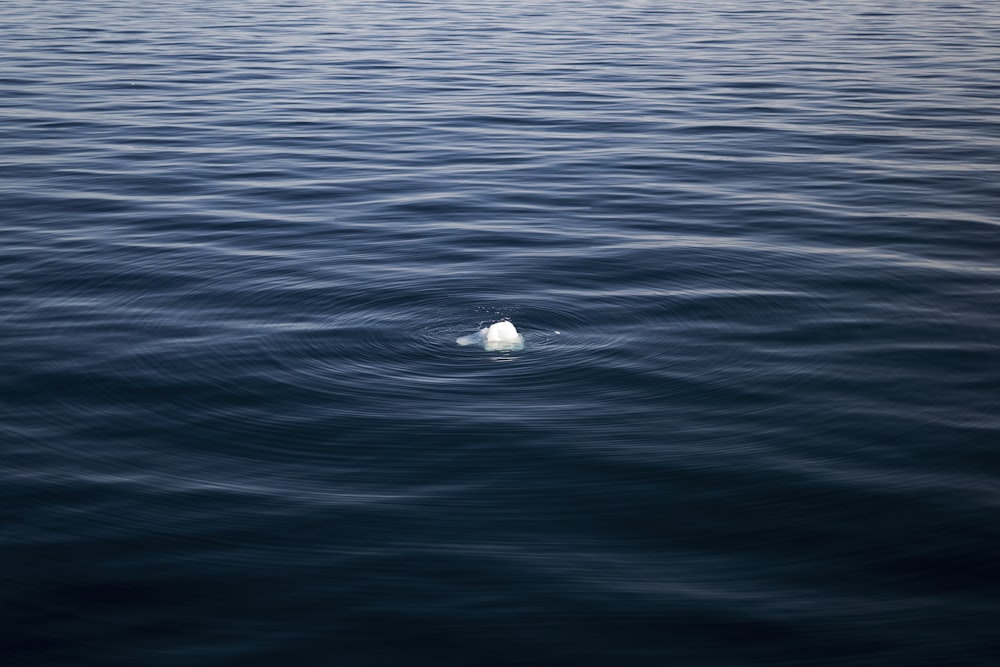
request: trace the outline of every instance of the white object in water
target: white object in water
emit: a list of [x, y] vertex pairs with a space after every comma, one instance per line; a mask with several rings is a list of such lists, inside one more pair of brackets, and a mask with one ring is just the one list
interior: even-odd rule
[[477, 344], [482, 344], [486, 351], [517, 351], [523, 349], [524, 340], [510, 321], [504, 320], [493, 324], [486, 328], [480, 329], [477, 333], [460, 337], [455, 341], [462, 346]]

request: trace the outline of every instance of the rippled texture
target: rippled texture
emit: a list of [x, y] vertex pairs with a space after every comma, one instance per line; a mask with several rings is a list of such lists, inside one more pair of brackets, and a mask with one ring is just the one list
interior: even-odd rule
[[[992, 666], [1000, 652], [995, 623], [1000, 614], [1000, 435], [999, 4], [982, 2], [571, 2], [111, 1], [6, 2], [0, 32], [0, 122], [4, 244], [0, 245], [0, 426], [3, 509], [0, 649], [9, 664], [94, 666], [339, 665], [805, 665]], [[524, 334], [524, 350], [493, 353], [455, 340], [506, 317]]]

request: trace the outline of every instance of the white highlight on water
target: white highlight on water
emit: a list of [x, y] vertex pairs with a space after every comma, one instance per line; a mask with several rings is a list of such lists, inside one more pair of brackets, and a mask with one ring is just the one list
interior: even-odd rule
[[524, 348], [524, 340], [510, 321], [504, 320], [493, 324], [486, 328], [482, 328], [476, 333], [460, 337], [456, 339], [457, 344], [465, 346], [472, 345], [482, 345], [486, 351], [517, 351]]

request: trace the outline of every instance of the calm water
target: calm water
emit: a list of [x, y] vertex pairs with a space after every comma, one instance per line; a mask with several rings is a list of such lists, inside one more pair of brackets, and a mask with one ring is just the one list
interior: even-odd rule
[[[0, 161], [3, 237], [0, 246], [0, 652], [11, 666], [745, 666], [807, 665], [994, 666], [1000, 653], [1000, 108], [1000, 4], [979, 1], [813, 2], [522, 0], [479, 2], [8, 0], [0, 24]], [[506, 317], [525, 335], [523, 351], [493, 353], [455, 340]]]

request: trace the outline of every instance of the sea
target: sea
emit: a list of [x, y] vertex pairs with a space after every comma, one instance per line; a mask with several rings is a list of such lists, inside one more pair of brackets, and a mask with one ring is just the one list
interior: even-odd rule
[[[1000, 3], [968, 0], [165, 0], [3, 0], [0, 24], [0, 662], [11, 667], [995, 667], [1000, 654]], [[520, 346], [485, 345], [476, 332], [506, 320], [524, 340]]]

